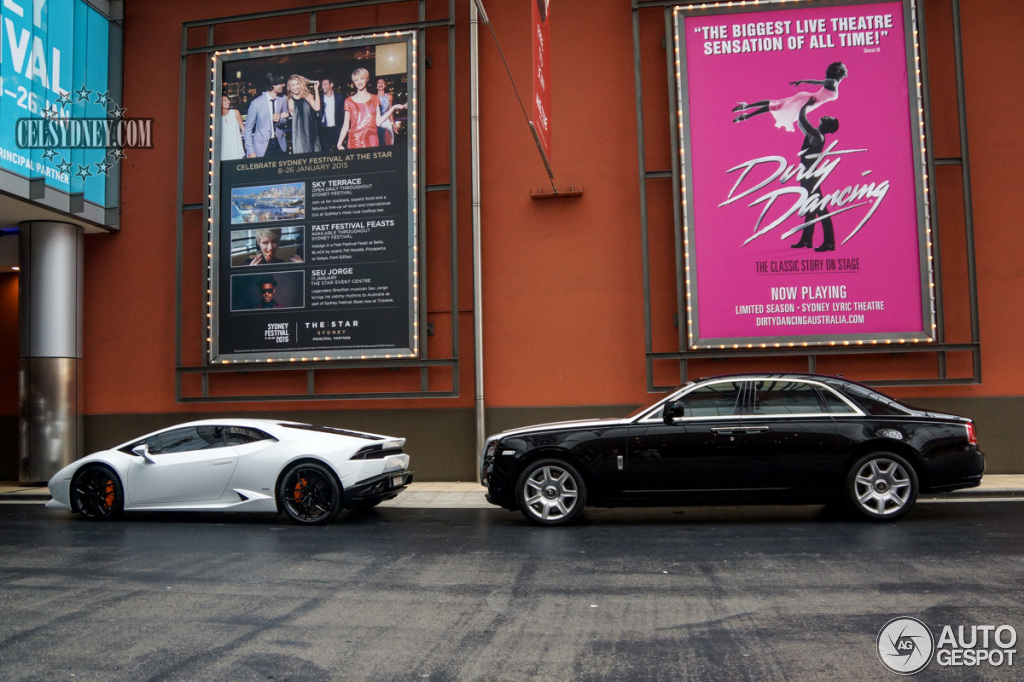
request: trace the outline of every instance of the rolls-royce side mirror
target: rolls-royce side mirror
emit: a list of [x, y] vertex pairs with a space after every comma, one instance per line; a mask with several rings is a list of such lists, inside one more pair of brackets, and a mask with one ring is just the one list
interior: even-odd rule
[[664, 409], [663, 416], [664, 423], [669, 424], [673, 424], [675, 419], [685, 416], [684, 404], [679, 401], [673, 401], [666, 404]]

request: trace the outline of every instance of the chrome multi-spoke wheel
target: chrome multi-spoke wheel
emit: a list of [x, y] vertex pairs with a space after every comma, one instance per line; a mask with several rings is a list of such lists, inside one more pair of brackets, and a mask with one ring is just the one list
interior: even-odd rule
[[903, 457], [890, 453], [876, 453], [862, 458], [852, 467], [847, 480], [847, 496], [854, 510], [868, 518], [876, 520], [893, 520], [905, 514], [915, 502], [918, 490], [918, 481], [914, 469]]
[[556, 525], [568, 523], [578, 516], [585, 504], [585, 486], [581, 477], [574, 467], [558, 460], [543, 460], [529, 465], [520, 477], [517, 487], [517, 498], [520, 509], [529, 520], [544, 525]]
[[342, 503], [340, 487], [332, 474], [323, 466], [312, 463], [302, 463], [292, 467], [281, 480], [279, 488], [279, 499], [281, 507], [292, 520], [304, 524], [319, 524], [328, 522], [340, 512]]
[[72, 509], [77, 511], [85, 518], [91, 520], [107, 520], [117, 517], [122, 512], [124, 503], [121, 483], [115, 474], [105, 466], [96, 465], [85, 467], [73, 480], [71, 486]]

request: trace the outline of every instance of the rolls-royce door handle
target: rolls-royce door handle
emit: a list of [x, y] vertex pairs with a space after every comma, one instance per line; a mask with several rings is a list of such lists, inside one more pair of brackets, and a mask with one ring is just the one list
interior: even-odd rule
[[741, 426], [739, 427], [712, 427], [711, 431], [718, 435], [730, 435], [740, 433], [755, 433], [769, 431], [769, 426], [751, 426], [747, 427]]

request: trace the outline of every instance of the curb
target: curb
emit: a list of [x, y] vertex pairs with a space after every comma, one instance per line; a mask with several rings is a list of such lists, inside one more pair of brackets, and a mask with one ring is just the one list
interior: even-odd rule
[[51, 497], [48, 493], [41, 493], [33, 491], [15, 491], [11, 492], [0, 492], [0, 501], [13, 502], [11, 501], [32, 502], [46, 502], [50, 501]]
[[971, 500], [999, 499], [1016, 498], [1024, 498], [1024, 490], [1017, 488], [1008, 488], [1004, 489], [992, 488], [984, 489], [971, 489], [958, 491], [954, 491], [949, 493], [920, 495], [918, 500], [946, 501]]

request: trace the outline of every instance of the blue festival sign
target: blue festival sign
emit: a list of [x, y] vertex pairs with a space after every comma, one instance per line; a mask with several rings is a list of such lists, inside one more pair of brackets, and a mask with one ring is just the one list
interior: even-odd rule
[[43, 127], [38, 121], [57, 122], [72, 119], [123, 119], [123, 111], [114, 100], [109, 78], [112, 26], [110, 20], [83, 0], [4, 0], [0, 6], [0, 168], [28, 180], [45, 179], [45, 186], [70, 194], [84, 194], [85, 201], [108, 207], [107, 181], [110, 169], [121, 156], [118, 147], [113, 162], [108, 161], [108, 148], [40, 145], [29, 147], [19, 145], [19, 131]]

